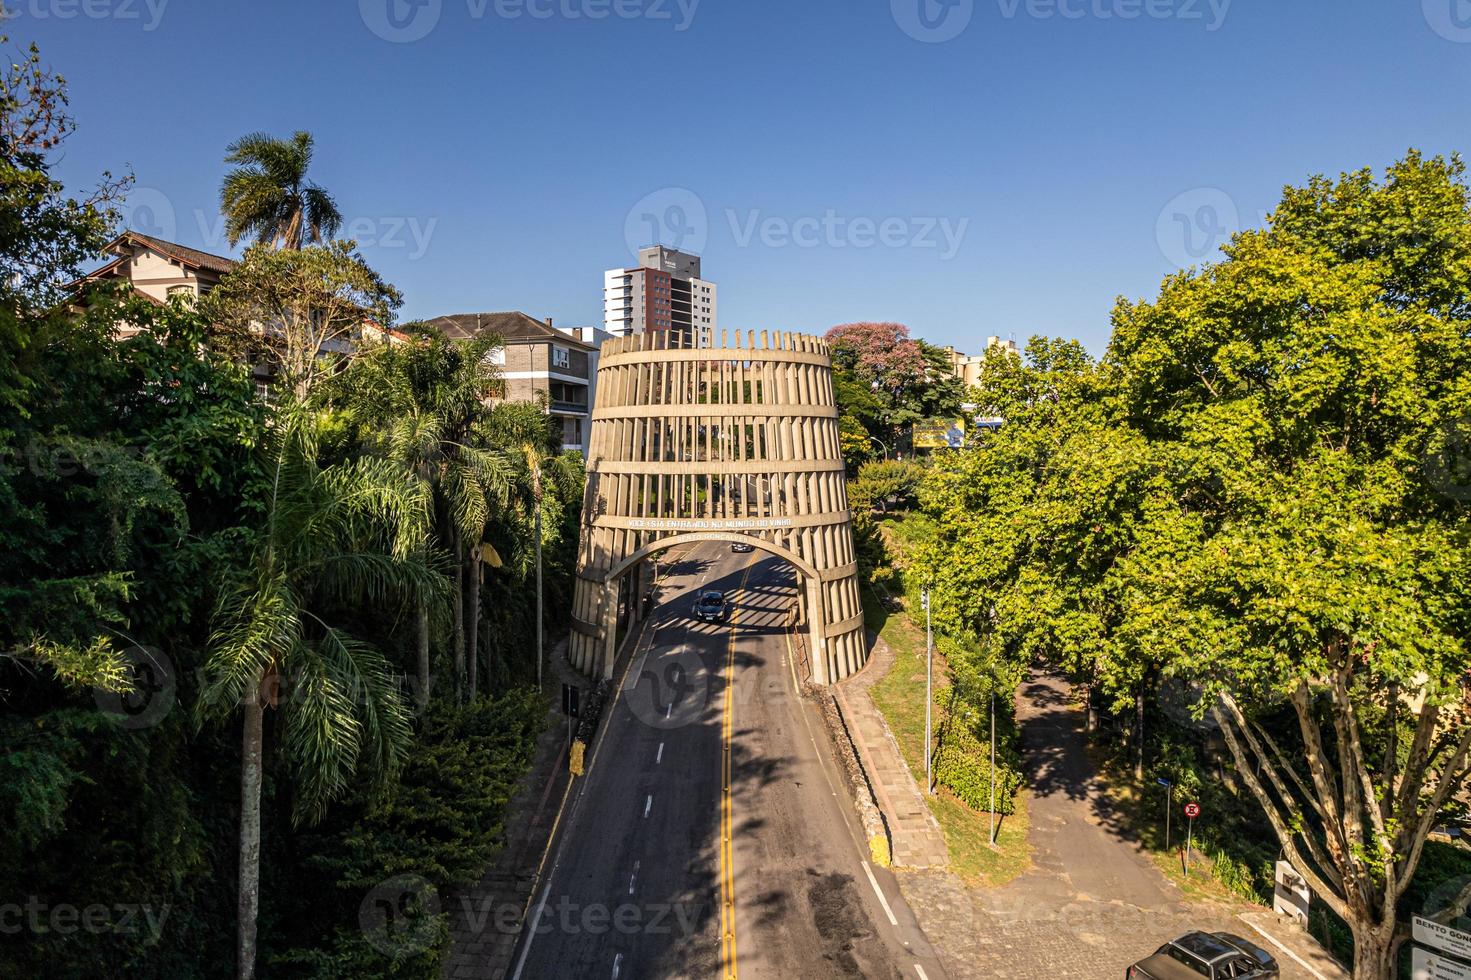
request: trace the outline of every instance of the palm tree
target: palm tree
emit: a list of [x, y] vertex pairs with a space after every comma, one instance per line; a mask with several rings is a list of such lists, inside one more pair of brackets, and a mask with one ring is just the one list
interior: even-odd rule
[[221, 188], [222, 211], [226, 219], [226, 235], [232, 247], [246, 237], [293, 251], [332, 237], [342, 225], [342, 217], [332, 197], [320, 186], [306, 179], [313, 153], [313, 136], [305, 131], [297, 131], [290, 140], [277, 139], [265, 133], [248, 134], [228, 146], [225, 163], [239, 165], [227, 174]]
[[524, 477], [520, 482], [525, 496], [525, 504], [533, 514], [533, 531], [535, 571], [538, 689], [542, 684], [543, 633], [542, 547], [543, 543], [542, 517], [548, 462], [557, 457], [553, 447], [554, 439], [550, 418], [542, 407], [531, 403], [502, 403], [493, 409], [485, 426], [489, 439], [494, 443], [508, 447], [518, 457]]
[[[360, 768], [384, 778], [401, 764], [410, 735], [410, 717], [389, 664], [377, 649], [334, 621], [334, 610], [395, 601], [430, 602], [443, 595], [443, 581], [418, 560], [430, 506], [425, 492], [388, 460], [368, 458], [322, 467], [318, 461], [315, 418], [297, 405], [286, 405], [267, 434], [264, 463], [269, 485], [263, 504], [264, 525], [238, 579], [224, 587], [210, 640], [200, 707], [201, 718], [226, 718], [238, 708], [243, 712], [237, 963], [241, 980], [254, 978], [259, 887], [261, 798], [266, 708], [276, 708], [281, 720], [274, 726], [295, 788], [293, 820], [316, 822]], [[286, 697], [280, 697], [282, 679], [290, 679]]]
[[[427, 555], [446, 548], [454, 557], [456, 583], [452, 629], [456, 685], [474, 695], [477, 685], [480, 566], [479, 557], [493, 506], [507, 503], [516, 474], [513, 458], [482, 443], [477, 426], [486, 411], [486, 398], [499, 389], [499, 378], [487, 355], [502, 342], [493, 336], [462, 345], [434, 335], [404, 346], [383, 346], [358, 357], [343, 378], [349, 409], [378, 443], [380, 453], [421, 486], [432, 501], [438, 532], [428, 527], [420, 550]], [[429, 615], [422, 607], [418, 615], [418, 677], [421, 703], [427, 701], [429, 684]]]

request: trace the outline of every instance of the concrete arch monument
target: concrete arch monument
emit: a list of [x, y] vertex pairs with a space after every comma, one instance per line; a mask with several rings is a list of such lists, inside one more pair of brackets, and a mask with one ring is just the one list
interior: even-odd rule
[[636, 616], [647, 557], [661, 549], [693, 540], [744, 541], [789, 561], [804, 580], [812, 681], [830, 684], [860, 669], [867, 654], [828, 345], [818, 338], [790, 333], [729, 335], [722, 331], [719, 347], [688, 347], [682, 334], [660, 332], [617, 338], [604, 343], [598, 369], [569, 654], [574, 667], [595, 676], [611, 676], [621, 603]]

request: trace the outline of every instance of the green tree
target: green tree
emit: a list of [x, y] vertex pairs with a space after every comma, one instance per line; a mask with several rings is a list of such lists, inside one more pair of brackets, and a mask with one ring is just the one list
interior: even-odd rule
[[[333, 387], [328, 398], [341, 405], [354, 422], [364, 447], [394, 462], [408, 477], [423, 486], [433, 502], [434, 526], [427, 529], [423, 547], [426, 556], [445, 550], [453, 557], [456, 584], [451, 630], [456, 689], [473, 692], [477, 649], [481, 550], [494, 507], [506, 505], [519, 471], [519, 454], [489, 445], [483, 431], [488, 400], [504, 387], [488, 356], [503, 343], [492, 335], [468, 343], [452, 342], [436, 332], [409, 329], [410, 343], [374, 346], [361, 353]], [[430, 609], [423, 604], [417, 612], [417, 648], [419, 697], [428, 700]]]
[[372, 323], [388, 327], [402, 302], [401, 294], [366, 264], [352, 242], [339, 242], [297, 250], [278, 250], [262, 244], [249, 249], [240, 263], [201, 301], [201, 309], [215, 326], [217, 347], [255, 363], [262, 360], [279, 372], [279, 382], [298, 401], [305, 401], [315, 383], [333, 372], [362, 341], [365, 326]]
[[343, 793], [360, 767], [382, 778], [393, 773], [402, 761], [410, 735], [409, 716], [383, 654], [345, 625], [354, 607], [399, 601], [424, 603], [442, 595], [441, 580], [420, 561], [429, 509], [428, 492], [387, 459], [363, 458], [323, 467], [319, 461], [315, 416], [290, 403], [275, 418], [265, 447], [260, 529], [246, 565], [224, 589], [216, 615], [199, 707], [202, 717], [222, 719], [239, 711], [242, 716], [241, 816], [239, 832], [238, 975], [246, 980], [255, 974], [257, 912], [259, 907], [260, 813], [266, 709], [279, 708], [277, 732], [296, 791], [293, 813], [297, 821], [319, 820], [332, 800]]
[[279, 139], [264, 133], [251, 133], [230, 144], [224, 162], [236, 165], [225, 177], [221, 189], [221, 208], [226, 220], [225, 233], [232, 246], [247, 238], [291, 251], [330, 239], [342, 225], [342, 217], [331, 195], [307, 177], [314, 151], [312, 134], [300, 130], [287, 140]]
[[[1356, 978], [1387, 978], [1405, 931], [1400, 903], [1415, 876], [1427, 835], [1467, 778], [1471, 712], [1464, 680], [1468, 672], [1467, 493], [1460, 447], [1471, 408], [1471, 216], [1461, 160], [1427, 159], [1413, 152], [1378, 180], [1368, 169], [1287, 189], [1265, 228], [1236, 235], [1220, 263], [1170, 278], [1154, 302], [1119, 303], [1109, 357], [1125, 422], [1144, 437], [1171, 489], [1145, 547], [1120, 568], [1131, 597], [1131, 615], [1115, 632], [1144, 647], [1174, 652], [1168, 671], [1204, 682], [1242, 778], [1263, 807], [1289, 859], [1354, 934]], [[1298, 730], [1270, 730], [1265, 719], [1287, 708]]]

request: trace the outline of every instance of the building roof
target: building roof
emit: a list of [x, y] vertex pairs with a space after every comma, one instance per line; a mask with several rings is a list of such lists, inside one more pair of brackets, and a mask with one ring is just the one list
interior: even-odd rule
[[494, 333], [510, 344], [521, 343], [555, 343], [594, 352], [595, 347], [555, 328], [548, 323], [518, 311], [503, 312], [470, 313], [439, 316], [425, 321], [425, 325], [436, 329], [452, 340], [470, 340], [484, 333]]
[[[133, 247], [141, 247], [154, 251], [189, 267], [223, 275], [231, 271], [238, 264], [235, 260], [132, 231], [126, 231], [106, 247], [106, 251], [124, 257]], [[104, 272], [110, 266], [105, 266], [97, 272]]]

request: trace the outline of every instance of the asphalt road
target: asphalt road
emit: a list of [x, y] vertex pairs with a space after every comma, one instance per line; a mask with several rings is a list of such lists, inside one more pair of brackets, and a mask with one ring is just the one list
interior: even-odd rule
[[[667, 570], [660, 606], [632, 660], [589, 774], [571, 798], [551, 847], [546, 884], [538, 891], [511, 976], [516, 979], [701, 977], [804, 978], [852, 977], [941, 979], [944, 975], [890, 875], [870, 864], [816, 707], [798, 697], [784, 620], [798, 592], [792, 568], [759, 552], [740, 556], [718, 542], [690, 549]], [[724, 590], [734, 601], [730, 624], [702, 625], [688, 617], [695, 593], [704, 587]]]

